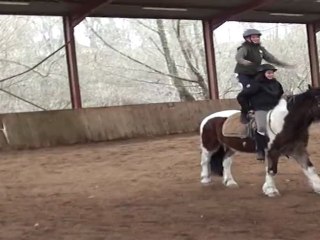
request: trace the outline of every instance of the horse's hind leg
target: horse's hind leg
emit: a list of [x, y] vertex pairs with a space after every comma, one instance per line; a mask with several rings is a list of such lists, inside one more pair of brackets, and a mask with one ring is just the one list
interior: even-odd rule
[[308, 179], [309, 183], [313, 189], [316, 193], [320, 194], [320, 178], [315, 168], [311, 162], [308, 154], [305, 148], [304, 150], [298, 151], [291, 155], [298, 163], [302, 168], [303, 171], [305, 175]]
[[238, 185], [235, 181], [233, 177], [231, 172], [232, 160], [232, 155], [235, 153], [230, 150], [228, 151], [227, 151], [224, 157], [223, 162], [223, 184], [228, 187], [238, 187]]
[[201, 145], [201, 183], [205, 185], [209, 184], [212, 180], [210, 174], [211, 176], [211, 170], [210, 163], [211, 157], [214, 152], [215, 151], [208, 151], [205, 147]]

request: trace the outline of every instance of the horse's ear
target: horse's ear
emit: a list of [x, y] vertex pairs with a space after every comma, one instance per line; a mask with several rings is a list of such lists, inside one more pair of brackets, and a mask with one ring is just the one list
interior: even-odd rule
[[285, 91], [282, 96], [281, 98], [286, 100], [287, 102], [289, 99], [293, 94], [293, 92], [291, 91]]
[[309, 83], [308, 86], [308, 90], [312, 89], [312, 87]]

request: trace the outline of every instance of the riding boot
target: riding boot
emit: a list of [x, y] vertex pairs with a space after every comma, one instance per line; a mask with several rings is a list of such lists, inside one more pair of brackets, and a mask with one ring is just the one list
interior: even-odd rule
[[249, 122], [249, 120], [246, 112], [241, 112], [240, 121], [242, 124], [248, 124]]
[[241, 110], [240, 122], [243, 124], [247, 124], [249, 122], [247, 114], [248, 114], [248, 110], [250, 109], [250, 103], [248, 97], [243, 94], [244, 89], [238, 94], [237, 99], [238, 103], [240, 104]]
[[256, 148], [257, 155], [256, 159], [259, 160], [265, 160], [265, 150], [267, 147], [267, 137], [256, 132], [255, 134]]

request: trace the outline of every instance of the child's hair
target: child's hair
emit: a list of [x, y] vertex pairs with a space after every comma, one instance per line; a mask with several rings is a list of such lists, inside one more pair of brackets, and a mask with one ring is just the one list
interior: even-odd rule
[[266, 79], [265, 78], [265, 71], [261, 72], [258, 72], [256, 76], [255, 77], [255, 81], [258, 81]]

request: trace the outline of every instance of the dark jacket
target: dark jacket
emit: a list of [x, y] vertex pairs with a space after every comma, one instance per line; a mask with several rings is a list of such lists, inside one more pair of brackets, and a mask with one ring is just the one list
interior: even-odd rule
[[264, 76], [260, 75], [257, 79], [245, 88], [240, 92], [237, 98], [244, 111], [255, 110], [264, 110], [268, 111], [275, 107], [278, 103], [283, 93], [283, 88], [281, 84], [275, 79], [271, 80], [265, 78]]
[[[288, 66], [288, 64], [280, 61], [270, 53], [262, 46], [259, 44], [253, 44], [248, 42], [244, 42], [239, 48], [238, 46], [236, 57], [235, 56], [237, 63], [234, 72], [239, 74], [254, 75], [257, 73], [257, 68], [260, 66], [263, 59], [270, 63], [272, 63], [282, 67]], [[249, 61], [253, 64], [247, 65], [246, 65]]]

